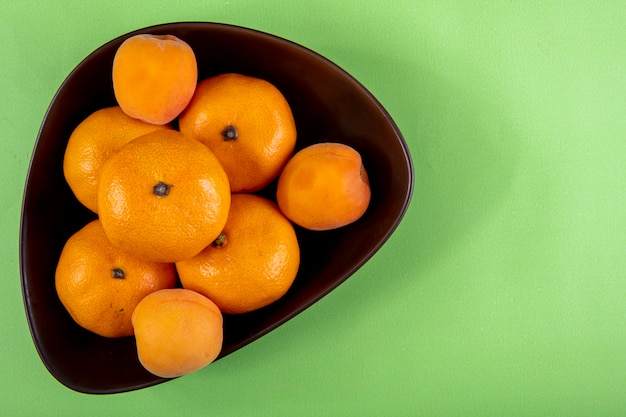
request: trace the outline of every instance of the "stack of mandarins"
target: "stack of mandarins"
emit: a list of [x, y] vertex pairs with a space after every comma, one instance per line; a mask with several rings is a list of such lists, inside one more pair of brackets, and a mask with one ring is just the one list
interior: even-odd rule
[[[62, 251], [55, 274], [56, 291], [62, 304], [77, 324], [103, 337], [135, 337], [139, 361], [149, 372], [162, 377], [176, 377], [201, 369], [218, 357], [223, 341], [223, 314], [243, 314], [265, 307], [281, 298], [295, 281], [300, 261], [300, 250], [294, 226], [320, 231], [341, 227], [359, 219], [367, 211], [371, 189], [358, 151], [339, 142], [314, 144], [296, 152], [296, 126], [289, 104], [280, 91], [266, 80], [229, 72], [198, 81], [196, 55], [190, 45], [175, 36], [142, 34], [129, 37], [118, 49], [113, 62], [112, 79], [117, 105], [95, 111], [78, 125], [69, 138], [63, 164], [64, 175], [77, 200], [98, 216], [68, 239]], [[257, 194], [277, 179], [276, 200]]]

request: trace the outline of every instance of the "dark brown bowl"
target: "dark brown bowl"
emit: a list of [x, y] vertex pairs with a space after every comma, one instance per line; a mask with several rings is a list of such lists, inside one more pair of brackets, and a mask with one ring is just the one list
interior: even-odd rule
[[[235, 72], [267, 79], [281, 90], [291, 105], [298, 129], [298, 149], [316, 142], [335, 141], [351, 145], [361, 153], [371, 182], [372, 199], [366, 214], [352, 225], [326, 232], [312, 232], [297, 228], [301, 251], [301, 266], [294, 285], [282, 299], [263, 309], [243, 315], [225, 317], [224, 326], [225, 339], [220, 359], [262, 336], [298, 314], [337, 287], [373, 256], [395, 230], [407, 209], [413, 190], [413, 168], [408, 148], [396, 124], [377, 100], [356, 80], [336, 65], [312, 51], [289, 41], [251, 29], [221, 24], [192, 22], [157, 25], [126, 34], [107, 43], [89, 55], [71, 72], [54, 97], [45, 116], [34, 148], [24, 194], [21, 223], [20, 260], [24, 303], [33, 339], [42, 361], [53, 376], [66, 386], [76, 391], [97, 394], [121, 392], [143, 388], [166, 381], [145, 371], [138, 361], [133, 337], [109, 339], [92, 334], [76, 325], [61, 305], [54, 288], [54, 273], [59, 255], [66, 240], [95, 216], [75, 199], [63, 177], [62, 161], [67, 140], [78, 123], [98, 109], [116, 104], [112, 90], [111, 67], [115, 51], [124, 39], [137, 33], [174, 34], [189, 43], [197, 55], [200, 79], [223, 72]], [[271, 197], [274, 185], [263, 191]]]

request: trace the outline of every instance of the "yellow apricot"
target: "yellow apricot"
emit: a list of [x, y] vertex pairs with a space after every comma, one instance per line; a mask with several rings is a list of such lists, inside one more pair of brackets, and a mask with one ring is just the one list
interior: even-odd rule
[[182, 112], [192, 98], [198, 79], [198, 72], [195, 54], [189, 44], [174, 35], [137, 34], [127, 39], [117, 49], [113, 62], [112, 75], [114, 93], [119, 106], [130, 116], [146, 122], [161, 125], [171, 122]]
[[197, 292], [181, 288], [173, 288], [154, 292], [142, 299], [134, 310], [132, 317], [139, 360], [146, 370], [155, 375], [165, 378], [173, 378], [193, 372], [205, 367], [215, 360], [221, 351], [223, 340], [223, 317], [217, 306], [210, 300]]
[[339, 143], [320, 143], [306, 147], [295, 154], [287, 163], [278, 180], [276, 196], [279, 207], [286, 217], [298, 225], [311, 230], [326, 230], [338, 228], [354, 222], [364, 214], [370, 202], [371, 194], [368, 177], [359, 154], [353, 147]]

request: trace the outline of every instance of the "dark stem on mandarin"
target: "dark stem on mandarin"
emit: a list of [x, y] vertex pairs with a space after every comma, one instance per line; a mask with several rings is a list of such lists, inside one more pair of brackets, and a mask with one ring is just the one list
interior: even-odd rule
[[236, 127], [231, 125], [228, 125], [221, 133], [224, 138], [225, 142], [226, 141], [236, 140], [238, 137], [238, 131]]
[[111, 270], [112, 274], [112, 277], [116, 279], [124, 279], [125, 277], [125, 272], [120, 268], [115, 268]]
[[170, 187], [171, 186], [167, 184], [162, 182], [157, 183], [153, 188], [153, 192], [156, 196], [160, 197], [167, 196], [169, 192]]
[[227, 238], [225, 234], [226, 233], [221, 232], [218, 236], [213, 242], [212, 245], [215, 247], [221, 247], [225, 246], [227, 242]]

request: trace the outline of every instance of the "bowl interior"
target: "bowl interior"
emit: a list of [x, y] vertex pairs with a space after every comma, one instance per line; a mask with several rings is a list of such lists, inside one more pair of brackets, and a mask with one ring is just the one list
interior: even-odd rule
[[[313, 232], [296, 228], [301, 248], [301, 266], [293, 286], [282, 299], [259, 311], [237, 316], [225, 316], [224, 326], [225, 338], [221, 358], [255, 340], [301, 312], [346, 280], [382, 246], [400, 222], [410, 202], [413, 186], [413, 168], [408, 148], [398, 128], [383, 107], [362, 85], [336, 65], [319, 55], [295, 43], [259, 31], [223, 24], [191, 22], [159, 25], [132, 32], [110, 41], [85, 58], [66, 79], [51, 102], [37, 138], [27, 179], [22, 210], [20, 250], [23, 294], [30, 329], [40, 357], [53, 376], [69, 388], [81, 392], [98, 394], [121, 392], [146, 387], [166, 381], [145, 371], [138, 361], [133, 338], [108, 339], [97, 336], [77, 326], [62, 307], [54, 289], [54, 273], [59, 255], [66, 240], [95, 216], [75, 199], [63, 178], [62, 163], [66, 143], [73, 129], [92, 112], [115, 104], [110, 73], [115, 51], [124, 39], [137, 33], [174, 34], [189, 43], [197, 55], [200, 79], [226, 72], [235, 72], [266, 79], [278, 87], [290, 103], [298, 129], [298, 149], [317, 142], [338, 141], [355, 147], [361, 154], [371, 182], [372, 200], [365, 216], [351, 225], [328, 232]], [[275, 182], [262, 192], [273, 198]]]

